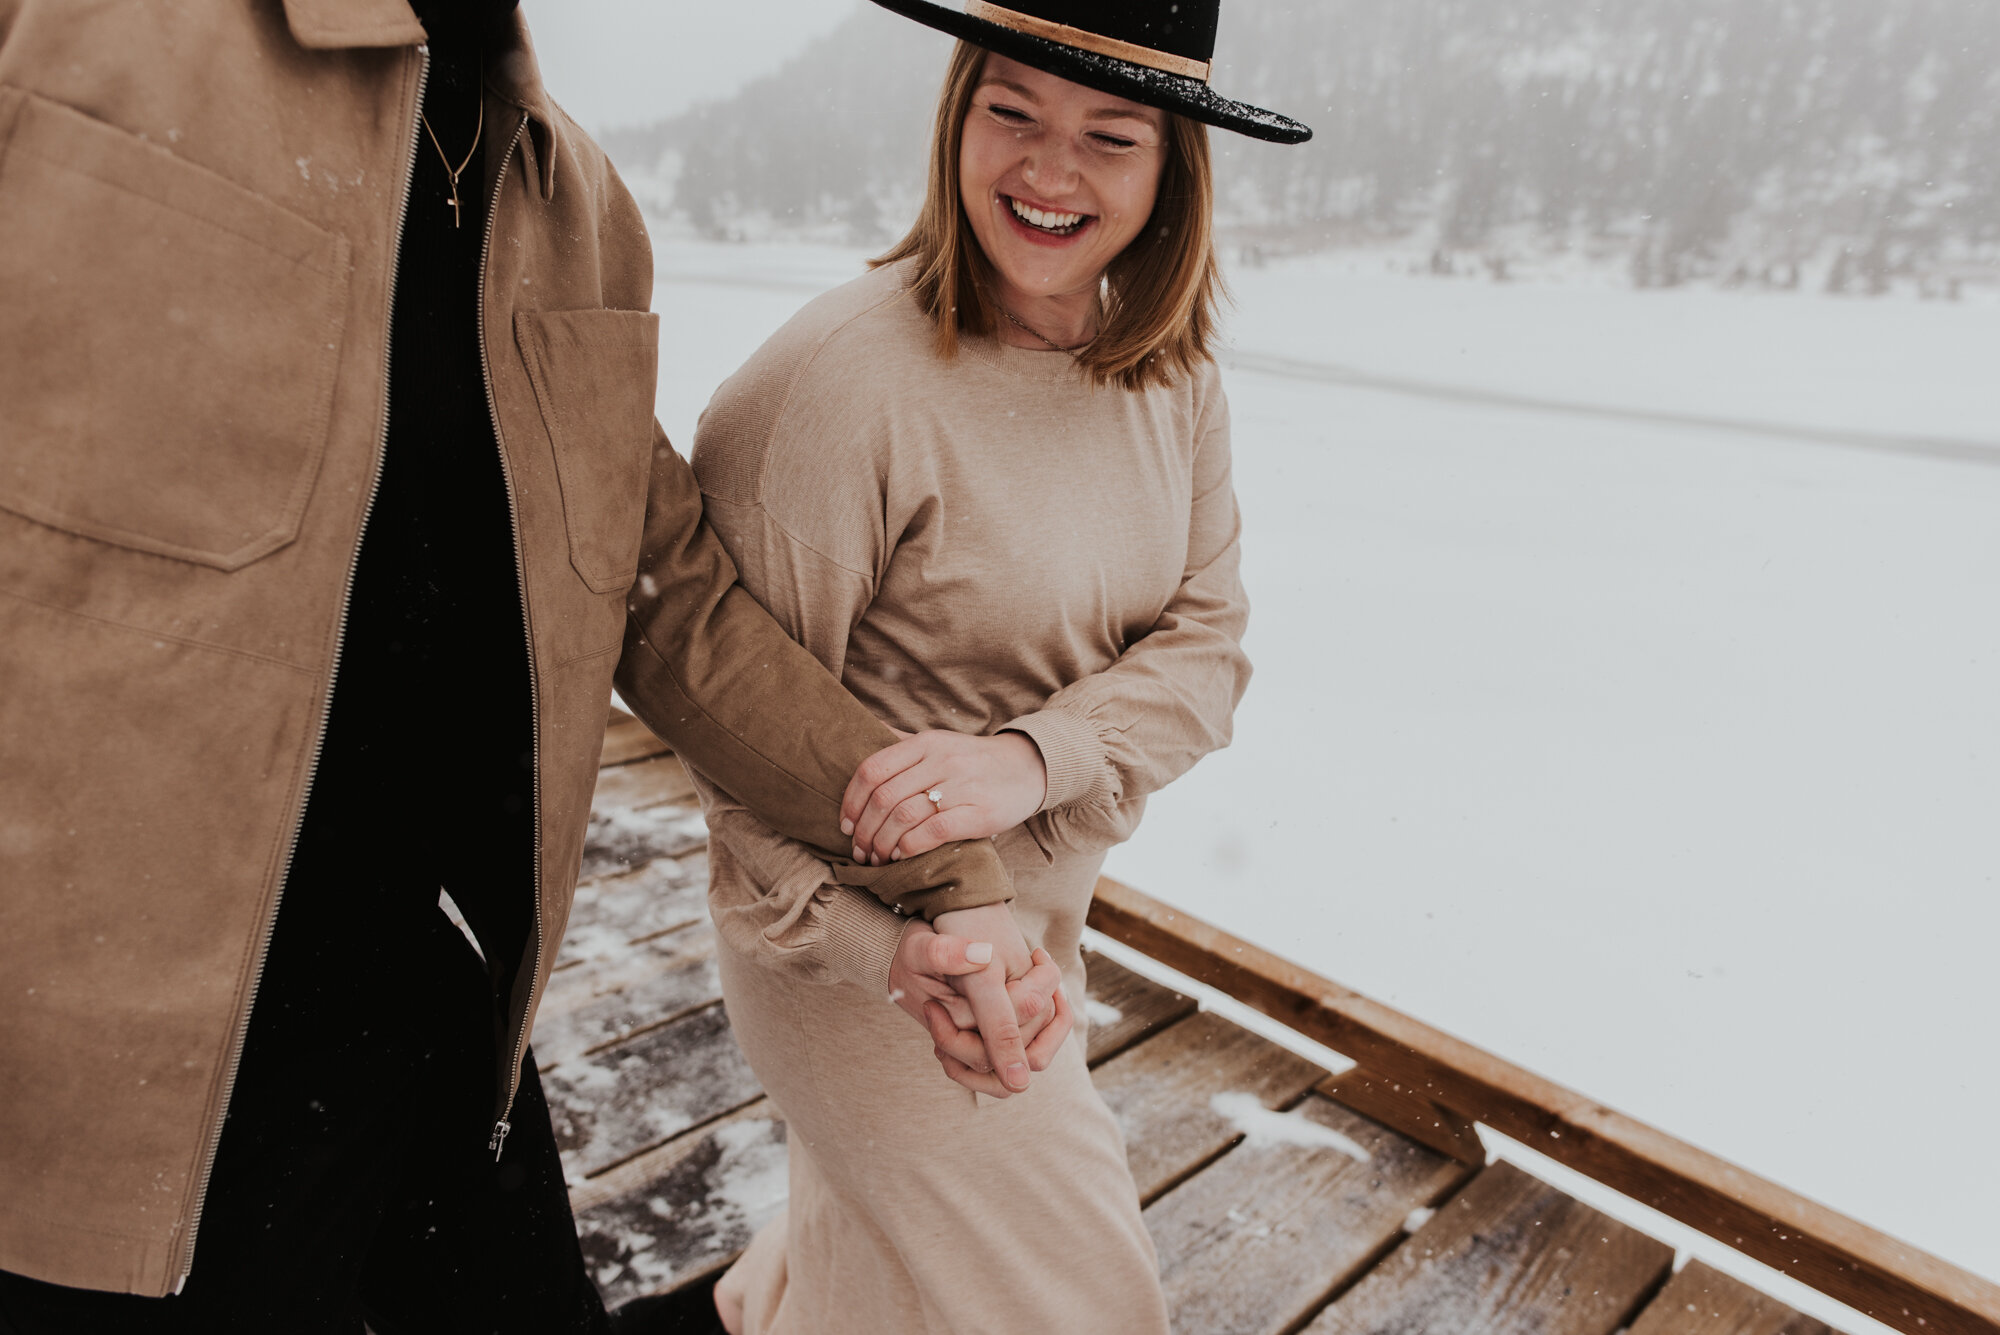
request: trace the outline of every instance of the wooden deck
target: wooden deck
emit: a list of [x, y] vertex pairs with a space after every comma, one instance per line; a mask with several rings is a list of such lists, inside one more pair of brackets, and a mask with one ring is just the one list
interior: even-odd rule
[[[1397, 1092], [1327, 1071], [1101, 956], [1089, 960], [1090, 1060], [1098, 1087], [1122, 1124], [1177, 1331], [1189, 1335], [1306, 1331], [1313, 1335], [1614, 1335], [1830, 1335], [1827, 1327], [1695, 1262], [1674, 1273], [1672, 1249], [1503, 1162], [1488, 1163], [1468, 1121], [1425, 1104], [1424, 1118], [1391, 1108]], [[705, 828], [679, 763], [633, 720], [612, 718], [577, 902], [533, 1039], [569, 1176], [585, 1256], [612, 1306], [657, 1294], [685, 1293], [688, 1329], [701, 1329], [705, 1287], [785, 1201], [785, 1128], [736, 1048], [723, 1012], [705, 903]], [[1361, 1109], [1409, 1129], [1399, 1134]]]

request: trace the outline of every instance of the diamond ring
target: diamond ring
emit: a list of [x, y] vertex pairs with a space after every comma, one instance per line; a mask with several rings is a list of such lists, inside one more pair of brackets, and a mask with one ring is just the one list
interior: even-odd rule
[[924, 795], [931, 803], [941, 811], [943, 807], [942, 801], [943, 796], [941, 787], [934, 787], [928, 791]]

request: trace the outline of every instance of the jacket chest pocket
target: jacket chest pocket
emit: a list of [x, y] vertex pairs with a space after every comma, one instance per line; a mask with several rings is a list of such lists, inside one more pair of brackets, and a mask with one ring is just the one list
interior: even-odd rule
[[653, 434], [653, 412], [658, 352], [658, 316], [620, 309], [563, 312], [516, 312], [515, 330], [554, 451], [572, 565], [593, 593], [624, 591], [635, 579], [643, 529]]
[[345, 240], [216, 175], [100, 121], [18, 89], [0, 89], [0, 508], [66, 531], [138, 550], [232, 571], [284, 546], [296, 536], [326, 443], [345, 312], [349, 260]]

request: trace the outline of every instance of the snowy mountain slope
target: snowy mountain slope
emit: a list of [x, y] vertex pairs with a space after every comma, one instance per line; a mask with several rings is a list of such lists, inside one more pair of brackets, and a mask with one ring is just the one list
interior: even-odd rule
[[[1638, 286], [1672, 286], [1689, 279], [1876, 292], [1902, 281], [1939, 296], [2000, 275], [2000, 7], [1983, 0], [1240, 0], [1225, 13], [1216, 83], [1234, 94], [1297, 113], [1317, 128], [1314, 142], [1293, 151], [1219, 137], [1222, 211], [1237, 241], [1280, 252], [1390, 239], [1436, 251], [1440, 267], [1492, 271], [1548, 251], [1577, 251], [1618, 267]], [[712, 238], [795, 230], [871, 244], [901, 227], [922, 184], [923, 138], [946, 46], [936, 34], [866, 6], [796, 61], [725, 100], [653, 126], [606, 134], [606, 143], [655, 213], [679, 217]]]

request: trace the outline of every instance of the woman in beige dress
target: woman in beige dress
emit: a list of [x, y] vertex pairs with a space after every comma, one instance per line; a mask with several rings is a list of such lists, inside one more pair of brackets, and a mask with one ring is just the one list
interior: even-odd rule
[[[710, 517], [751, 592], [858, 696], [910, 738], [868, 762], [848, 793], [858, 860], [902, 857], [956, 838], [995, 837], [1016, 882], [1014, 902], [922, 922], [836, 883], [825, 864], [704, 782], [724, 996], [737, 1038], [789, 1128], [790, 1203], [716, 1288], [724, 1325], [753, 1335], [1080, 1332], [1162, 1335], [1168, 1320], [1119, 1127], [1093, 1088], [1085, 1062], [1080, 932], [1104, 852], [1133, 833], [1147, 796], [1225, 742], [1248, 674], [1227, 410], [1210, 351], [1219, 286], [1210, 230], [1209, 123], [1285, 143], [1305, 138], [1305, 126], [1215, 95], [1205, 83], [1216, 5], [1039, 1], [1026, 9], [877, 1], [959, 37], [939, 103], [928, 201], [914, 230], [865, 276], [809, 304], [719, 390], [701, 421], [693, 456]], [[1062, 972], [1061, 1023], [1024, 1015], [1029, 1069], [994, 1070], [959, 997], [912, 995], [906, 960], [948, 936], [992, 944], [980, 981], [998, 985], [1049, 959]]]

